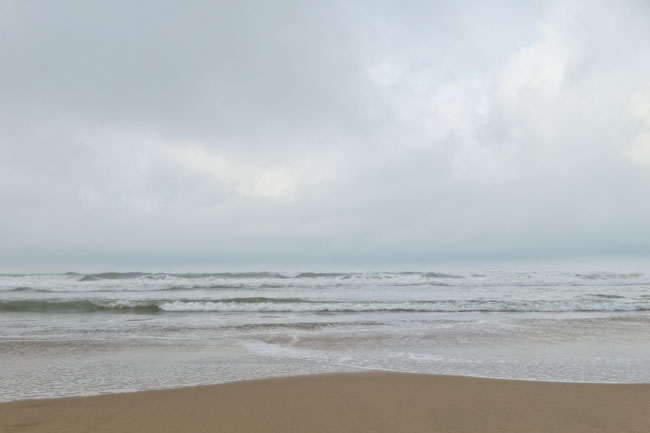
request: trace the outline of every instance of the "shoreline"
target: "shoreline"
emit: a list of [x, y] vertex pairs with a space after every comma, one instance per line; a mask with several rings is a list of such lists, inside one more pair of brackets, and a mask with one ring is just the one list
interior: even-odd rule
[[87, 396], [23, 400], [0, 403], [0, 433], [27, 432], [75, 432], [92, 431], [119, 432], [161, 432], [233, 431], [244, 432], [406, 431], [413, 432], [425, 431], [538, 432], [599, 432], [650, 431], [650, 418], [646, 413], [650, 403], [650, 383], [630, 384], [551, 382], [370, 371], [364, 372], [293, 376], [238, 381], [209, 385]]
[[528, 378], [515, 378], [457, 374], [443, 374], [392, 370], [354, 367], [353, 369], [327, 372], [306, 373], [237, 379], [221, 382], [163, 387], [114, 391], [95, 393], [90, 392], [85, 394], [20, 398], [13, 400], [0, 400], [0, 406], [13, 403], [53, 401], [65, 399], [76, 399], [126, 395], [144, 393], [166, 392], [187, 389], [197, 389], [251, 382], [259, 382], [309, 377], [371, 374], [376, 375], [407, 375], [429, 377], [485, 380], [494, 381], [549, 384], [603, 385], [612, 386], [650, 386], [650, 382], [599, 382], [595, 381], [551, 380]]

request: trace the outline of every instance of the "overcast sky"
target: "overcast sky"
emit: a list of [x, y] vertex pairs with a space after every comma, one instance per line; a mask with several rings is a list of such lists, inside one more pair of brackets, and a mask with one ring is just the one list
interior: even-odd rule
[[611, 256], [641, 259], [650, 256], [650, 3], [646, 1], [345, 1], [176, 1], [0, 0], [0, 271], [102, 268], [118, 269], [263, 267], [283, 270], [313, 266], [372, 268], [520, 260], [563, 260]]

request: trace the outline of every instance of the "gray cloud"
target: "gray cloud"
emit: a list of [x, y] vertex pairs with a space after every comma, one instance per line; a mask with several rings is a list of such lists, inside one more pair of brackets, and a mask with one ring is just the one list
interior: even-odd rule
[[6, 269], [57, 266], [272, 266], [286, 268], [313, 264], [338, 266], [425, 265], [441, 262], [622, 256], [646, 257], [650, 252], [650, 201], [646, 199], [650, 182], [650, 10], [644, 2], [543, 2], [534, 8], [517, 2], [390, 2], [189, 2], [181, 6], [176, 2], [24, 2], [0, 1], [0, 202], [0, 257]]

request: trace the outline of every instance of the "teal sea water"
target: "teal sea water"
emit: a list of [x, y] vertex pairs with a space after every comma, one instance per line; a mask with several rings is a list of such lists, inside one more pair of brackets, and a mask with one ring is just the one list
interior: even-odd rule
[[98, 274], [0, 275], [0, 400], [93, 394], [214, 383], [271, 376], [371, 369], [540, 380], [605, 382], [650, 382], [650, 274], [597, 272], [492, 272], [482, 273], [398, 272], [284, 273], [264, 272], [187, 274], [110, 272]]

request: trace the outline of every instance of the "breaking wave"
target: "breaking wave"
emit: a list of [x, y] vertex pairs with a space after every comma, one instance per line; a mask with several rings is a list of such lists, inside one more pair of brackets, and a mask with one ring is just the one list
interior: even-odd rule
[[105, 312], [111, 311], [116, 312], [153, 313], [161, 311], [157, 305], [149, 303], [137, 304], [122, 302], [99, 303], [88, 300], [49, 301], [43, 300], [17, 300], [15, 301], [4, 301], [0, 302], [0, 312], [29, 313], [82, 313]]
[[650, 302], [618, 303], [598, 304], [586, 302], [578, 302], [571, 304], [550, 301], [520, 302], [474, 300], [466, 301], [449, 300], [393, 302], [365, 302], [317, 301], [293, 298], [246, 297], [211, 300], [148, 300], [144, 301], [122, 300], [20, 300], [0, 302], [0, 312], [27, 313], [97, 313], [106, 312], [147, 314], [171, 312], [253, 313], [257, 312], [280, 313], [343, 313], [366, 312], [419, 312], [442, 313], [467, 312], [486, 313], [498, 312], [505, 313], [548, 312], [621, 312], [650, 311]]

